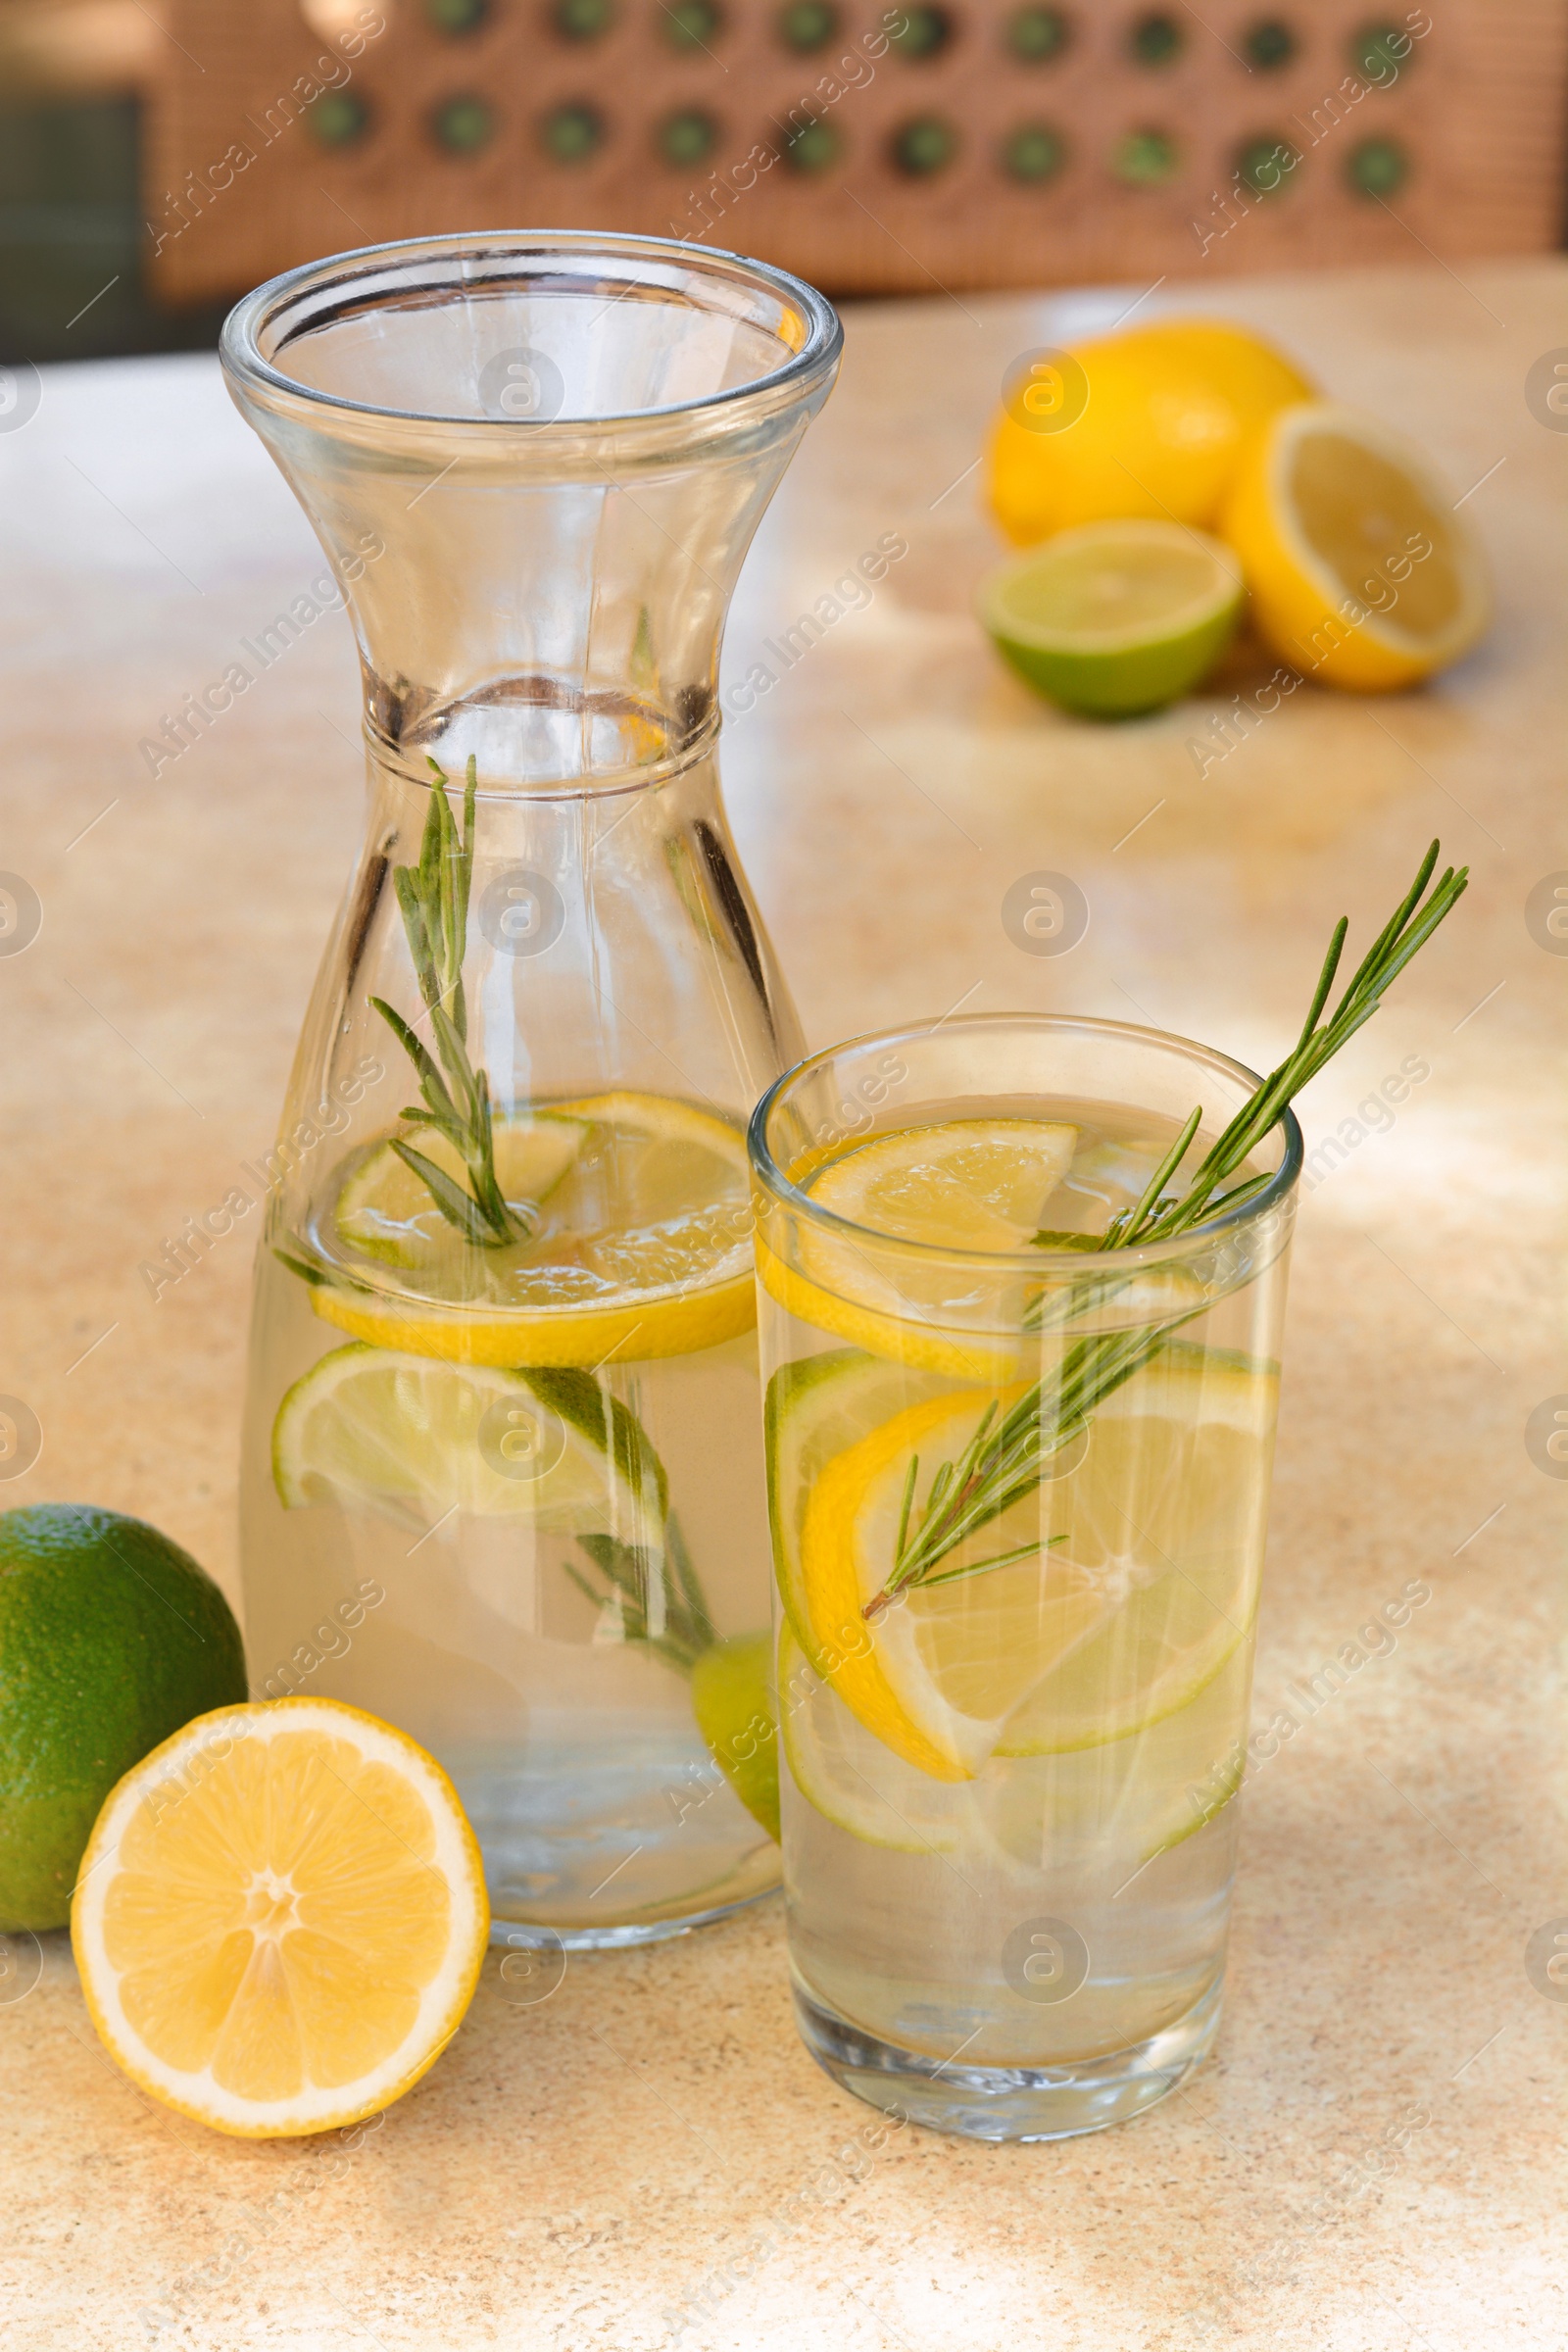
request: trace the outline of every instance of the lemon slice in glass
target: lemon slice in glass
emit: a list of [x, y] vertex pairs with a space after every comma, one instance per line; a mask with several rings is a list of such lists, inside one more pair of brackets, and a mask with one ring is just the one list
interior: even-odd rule
[[327, 1502], [396, 1511], [400, 1505], [430, 1526], [455, 1509], [482, 1516], [527, 1517], [541, 1532], [607, 1533], [629, 1544], [662, 1546], [663, 1471], [636, 1419], [584, 1370], [541, 1367], [527, 1372], [457, 1363], [357, 1344], [332, 1350], [286, 1392], [273, 1428], [273, 1482], [287, 1509]]
[[1491, 594], [1487, 565], [1474, 530], [1418, 447], [1380, 420], [1337, 404], [1312, 401], [1282, 410], [1244, 457], [1221, 525], [1247, 570], [1256, 625], [1277, 654], [1298, 671], [1344, 688], [1392, 689], [1424, 677], [1471, 648], [1490, 619]]
[[293, 2136], [349, 2125], [391, 2104], [432, 2065], [463, 2020], [482, 1964], [489, 1925], [480, 1851], [453, 1788], [434, 1760], [402, 1734], [357, 1709], [325, 1699], [283, 1699], [204, 1714], [153, 1751], [111, 1790], [84, 1854], [72, 1913], [72, 1939], [88, 2012], [111, 2057], [142, 2090], [182, 2113], [233, 2135]]
[[[867, 1617], [893, 1571], [907, 1499], [915, 1525], [943, 1464], [958, 1461], [989, 1407], [1004, 1413], [1021, 1391], [949, 1392], [908, 1404], [865, 1437], [846, 1415], [847, 1444], [818, 1469], [801, 1513], [797, 1553], [781, 1546], [780, 1571], [796, 1588], [786, 1598], [806, 1628], [808, 1655], [869, 1733], [921, 1771], [947, 1781], [972, 1778], [995, 1751], [1040, 1753], [1114, 1740], [1187, 1704], [1242, 1640], [1254, 1608], [1276, 1389], [1271, 1369], [1171, 1342], [1156, 1359], [1110, 1396], [1057, 1457], [1056, 1470], [942, 1559], [939, 1580], [908, 1587]], [[812, 1451], [825, 1451], [828, 1429], [816, 1428]]]
[[810, 1664], [787, 1623], [780, 1632], [778, 1681], [782, 1747], [794, 1786], [816, 1812], [863, 1843], [913, 1853], [959, 1853], [971, 1829], [972, 1798], [966, 1786], [936, 1780], [911, 1766], [866, 1730]]
[[1073, 711], [1099, 716], [1126, 716], [1162, 707], [1195, 687], [1219, 658], [1238, 624], [1245, 598], [1242, 566], [1230, 549], [1193, 528], [1163, 521], [1122, 520], [1087, 524], [1068, 530], [1002, 566], [981, 585], [978, 614], [1003, 655], [1027, 683]]
[[[748, 1172], [740, 1126], [678, 1099], [618, 1092], [558, 1102], [495, 1125], [495, 1158], [502, 1189], [529, 1226], [524, 1241], [492, 1250], [471, 1245], [445, 1219], [417, 1179], [385, 1142], [351, 1163], [315, 1238], [320, 1255], [341, 1272], [312, 1288], [315, 1311], [353, 1336], [385, 1348], [475, 1364], [586, 1366], [695, 1351], [747, 1331], [755, 1321]], [[420, 1131], [415, 1147], [457, 1174], [455, 1154]]]
[[[789, 1266], [758, 1236], [758, 1270], [768, 1292], [800, 1319], [909, 1366], [973, 1378], [1006, 1379], [1020, 1351], [1012, 1329], [941, 1329], [954, 1276], [939, 1259], [922, 1261], [897, 1245], [911, 1243], [948, 1250], [1009, 1253], [1027, 1250], [1048, 1221], [1045, 1206], [1070, 1167], [1079, 1130], [1069, 1122], [992, 1118], [942, 1121], [878, 1136], [827, 1160], [792, 1172], [815, 1201], [864, 1231], [854, 1238], [812, 1225], [802, 1230], [800, 1267]], [[974, 1286], [966, 1275], [958, 1285], [967, 1298]]]

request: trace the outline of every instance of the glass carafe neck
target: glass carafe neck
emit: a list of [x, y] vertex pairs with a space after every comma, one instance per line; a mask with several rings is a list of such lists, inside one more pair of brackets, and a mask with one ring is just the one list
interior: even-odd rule
[[437, 238], [342, 257], [274, 279], [239, 306], [224, 328], [223, 357], [232, 392], [311, 514], [340, 579], [362, 652], [366, 725], [380, 762], [424, 783], [430, 757], [459, 776], [472, 758], [483, 793], [612, 786], [680, 767], [715, 730], [717, 656], [730, 594], [757, 522], [836, 371], [841, 336], [832, 309], [806, 285], [761, 265], [657, 241], [557, 233], [476, 239]]

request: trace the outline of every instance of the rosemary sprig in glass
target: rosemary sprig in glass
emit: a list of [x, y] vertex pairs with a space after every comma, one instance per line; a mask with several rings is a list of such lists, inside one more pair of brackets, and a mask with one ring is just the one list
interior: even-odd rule
[[[998, 1400], [988, 1406], [962, 1455], [941, 1464], [918, 1512], [914, 1505], [920, 1462], [912, 1457], [907, 1471], [891, 1573], [862, 1615], [873, 1619], [902, 1591], [982, 1573], [1030, 1554], [1030, 1544], [943, 1573], [939, 1564], [964, 1542], [1043, 1482], [1058, 1454], [1085, 1429], [1098, 1405], [1152, 1359], [1172, 1332], [1207, 1309], [1203, 1304], [1154, 1326], [1085, 1336], [1069, 1345], [1050, 1383], [1038, 1381], [1004, 1412]], [[1375, 1012], [1388, 987], [1444, 921], [1467, 887], [1468, 869], [1446, 868], [1426, 897], [1441, 848], [1434, 840], [1408, 892], [1368, 951], [1331, 1014], [1322, 1019], [1338, 971], [1348, 926], [1343, 916], [1335, 930], [1297, 1045], [1230, 1122], [1180, 1192], [1168, 1189], [1199, 1131], [1202, 1110], [1195, 1108], [1134, 1207], [1114, 1215], [1094, 1250], [1105, 1254], [1170, 1240], [1238, 1206], [1271, 1181], [1266, 1171], [1223, 1189], [1273, 1127], [1294, 1097]], [[1071, 1284], [1054, 1298], [1043, 1292], [1024, 1318], [1024, 1329], [1043, 1331], [1103, 1304], [1132, 1279], [1108, 1277]]]
[[448, 777], [432, 758], [433, 780], [418, 862], [393, 868], [393, 878], [408, 944], [436, 1047], [434, 1056], [400, 1013], [378, 996], [369, 1000], [401, 1043], [417, 1075], [423, 1103], [401, 1110], [404, 1121], [437, 1131], [453, 1146], [466, 1167], [471, 1192], [404, 1139], [393, 1139], [391, 1148], [427, 1190], [443, 1216], [471, 1244], [490, 1249], [526, 1239], [531, 1228], [503, 1198], [495, 1173], [491, 1097], [486, 1071], [473, 1069], [466, 1049], [466, 1008], [462, 975], [472, 871], [477, 762], [470, 757], [465, 787], [461, 834], [447, 798]]

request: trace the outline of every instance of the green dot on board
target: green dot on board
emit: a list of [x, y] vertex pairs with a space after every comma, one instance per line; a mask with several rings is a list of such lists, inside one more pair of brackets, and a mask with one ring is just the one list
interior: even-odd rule
[[777, 22], [779, 37], [785, 46], [797, 52], [807, 53], [819, 49], [834, 39], [839, 31], [839, 10], [828, 0], [793, 0], [780, 10]]
[[1291, 27], [1280, 20], [1263, 19], [1250, 26], [1243, 37], [1245, 60], [1257, 69], [1266, 72], [1282, 70], [1294, 58], [1298, 46], [1296, 36]]
[[1160, 13], [1152, 13], [1137, 20], [1130, 30], [1128, 44], [1131, 55], [1139, 65], [1152, 68], [1163, 67], [1173, 62], [1185, 44], [1184, 28], [1174, 17]]
[[489, 0], [425, 0], [425, 12], [429, 21], [437, 30], [450, 35], [460, 35], [475, 31], [486, 20], [490, 14]]
[[806, 125], [788, 140], [783, 151], [786, 164], [793, 170], [808, 174], [827, 170], [837, 161], [841, 151], [841, 140], [835, 128], [825, 122], [814, 122]]
[[316, 138], [326, 148], [341, 148], [351, 145], [364, 136], [369, 122], [368, 109], [358, 96], [343, 91], [326, 91], [307, 109], [306, 120]]
[[664, 37], [674, 46], [685, 51], [710, 47], [722, 31], [722, 13], [715, 0], [655, 0]]
[[1117, 144], [1112, 159], [1115, 175], [1129, 185], [1147, 186], [1158, 184], [1171, 178], [1176, 169], [1177, 155], [1174, 141], [1162, 131], [1146, 129], [1128, 134]]
[[431, 121], [435, 138], [442, 147], [454, 154], [473, 154], [483, 148], [491, 138], [495, 125], [492, 110], [482, 99], [464, 95], [445, 100], [434, 110]]
[[907, 122], [895, 132], [892, 144], [892, 157], [897, 168], [910, 176], [926, 176], [942, 171], [951, 163], [957, 150], [957, 134], [951, 123], [939, 117], [926, 117]]
[[918, 61], [935, 57], [946, 47], [952, 36], [952, 24], [946, 9], [930, 6], [914, 6], [902, 9], [904, 24], [890, 35], [892, 45], [901, 57], [906, 60]]
[[1349, 59], [1356, 72], [1371, 82], [1390, 83], [1410, 60], [1414, 46], [1411, 32], [1396, 24], [1372, 23], [1362, 27], [1353, 37], [1349, 45]]
[[715, 145], [717, 134], [716, 126], [710, 117], [697, 110], [684, 110], [669, 116], [660, 124], [657, 135], [659, 151], [666, 162], [685, 169], [706, 159]]
[[1409, 166], [1406, 151], [1396, 142], [1381, 137], [1361, 142], [1348, 159], [1347, 172], [1352, 188], [1366, 196], [1386, 198], [1396, 192], [1408, 176]]
[[1264, 135], [1246, 141], [1236, 153], [1235, 169], [1243, 183], [1259, 196], [1271, 195], [1288, 185], [1294, 176], [1299, 158], [1290, 140]]
[[574, 41], [587, 41], [599, 38], [611, 28], [614, 16], [613, 0], [556, 0], [551, 14], [554, 26], [560, 37]]
[[1061, 10], [1049, 7], [1027, 6], [1016, 10], [1006, 26], [1006, 45], [1015, 58], [1032, 64], [1056, 58], [1066, 48], [1070, 35], [1068, 20]]
[[559, 108], [546, 116], [540, 127], [541, 140], [546, 152], [559, 163], [573, 164], [587, 160], [602, 144], [605, 126], [595, 110], [585, 104], [573, 103]]
[[1004, 168], [1010, 177], [1021, 181], [1035, 183], [1049, 179], [1060, 170], [1065, 154], [1064, 143], [1059, 134], [1045, 124], [1024, 124], [1010, 132], [1004, 142], [1002, 153]]

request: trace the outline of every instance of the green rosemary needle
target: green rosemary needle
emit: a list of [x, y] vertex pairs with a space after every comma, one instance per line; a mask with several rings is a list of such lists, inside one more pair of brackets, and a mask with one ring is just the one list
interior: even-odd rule
[[406, 938], [434, 1040], [434, 1056], [401, 1014], [378, 996], [369, 1000], [403, 1047], [417, 1076], [423, 1104], [405, 1107], [399, 1115], [412, 1125], [432, 1129], [447, 1139], [466, 1165], [470, 1191], [405, 1139], [394, 1138], [390, 1147], [425, 1187], [445, 1219], [475, 1247], [494, 1248], [526, 1239], [531, 1228], [503, 1198], [494, 1168], [493, 1109], [486, 1072], [472, 1069], [466, 1047], [467, 1024], [463, 971], [472, 872], [477, 761], [470, 757], [464, 793], [461, 833], [447, 798], [448, 777], [433, 759], [428, 761], [434, 776], [418, 862], [392, 869]]
[[[891, 1573], [862, 1614], [870, 1620], [905, 1589], [983, 1572], [1020, 1556], [1015, 1550], [937, 1576], [940, 1561], [1040, 1484], [1060, 1449], [1083, 1431], [1101, 1402], [1152, 1360], [1172, 1332], [1207, 1309], [1207, 1299], [1198, 1308], [1144, 1329], [1094, 1334], [1071, 1343], [1050, 1384], [1037, 1382], [1004, 1412], [993, 1401], [961, 1456], [940, 1465], [920, 1511], [913, 1509], [918, 1464], [907, 1475]], [[1291, 1053], [1240, 1109], [1179, 1193], [1168, 1189], [1198, 1133], [1202, 1112], [1196, 1108], [1152, 1175], [1137, 1206], [1113, 1216], [1094, 1254], [1108, 1254], [1172, 1239], [1240, 1204], [1271, 1181], [1265, 1171], [1224, 1189], [1274, 1126], [1295, 1096], [1376, 1011], [1386, 990], [1453, 908], [1468, 884], [1468, 869], [1447, 868], [1426, 896], [1441, 850], [1433, 841], [1407, 893], [1370, 947], [1332, 1012], [1322, 1018], [1338, 972], [1348, 925], [1343, 916], [1333, 934], [1302, 1028]], [[1053, 1302], [1043, 1291], [1023, 1318], [1026, 1331], [1059, 1327], [1114, 1296], [1132, 1277], [1111, 1277], [1071, 1284]]]

